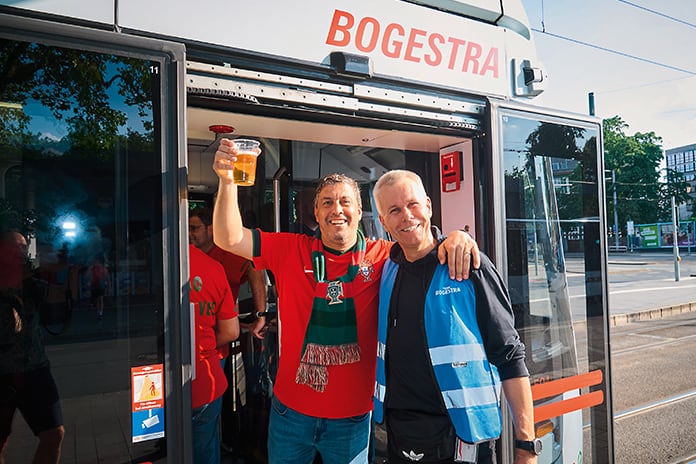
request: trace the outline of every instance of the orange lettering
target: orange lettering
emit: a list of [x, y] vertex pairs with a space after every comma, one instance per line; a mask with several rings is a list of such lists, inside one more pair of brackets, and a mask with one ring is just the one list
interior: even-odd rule
[[[354, 16], [347, 12], [335, 9], [334, 14], [326, 41], [326, 45], [347, 46], [350, 42], [351, 36], [349, 30], [354, 26]], [[340, 41], [337, 37], [338, 33], [342, 33], [342, 38]], [[345, 24], [341, 24], [341, 19], [345, 19]]]
[[494, 47], [490, 49], [480, 73], [482, 75], [489, 71], [493, 71], [493, 78], [498, 78], [498, 49]]
[[464, 61], [462, 67], [462, 71], [465, 72], [469, 71], [469, 64], [471, 63], [474, 68], [470, 71], [475, 74], [478, 74], [479, 63], [478, 60], [481, 56], [482, 52], [481, 46], [477, 43], [469, 42], [466, 51]]
[[452, 47], [450, 55], [450, 59], [448, 65], [448, 69], [454, 69], [455, 64], [458, 50], [459, 46], [465, 46], [466, 41], [457, 38], [449, 37], [448, 42], [452, 43]]
[[423, 43], [417, 41], [418, 38], [426, 35], [426, 31], [413, 28], [415, 29], [411, 29], [408, 40], [405, 54], [404, 59], [408, 61], [420, 62], [420, 58], [413, 56], [414, 49], [419, 49], [423, 47]]
[[[374, 18], [370, 17], [361, 18], [356, 34], [356, 48], [361, 51], [368, 53], [374, 50], [379, 38], [380, 27], [379, 22]], [[367, 28], [368, 25], [372, 25], [372, 34], [369, 38], [368, 44], [364, 46], [364, 40]]]
[[429, 36], [428, 43], [433, 54], [425, 54], [424, 60], [428, 65], [433, 66], [439, 66], [442, 61], [442, 54], [440, 50], [439, 45], [444, 44], [445, 40], [441, 34], [435, 33]]
[[353, 47], [363, 53], [377, 52], [384, 57], [417, 63], [424, 62], [429, 66], [444, 68], [445, 64], [449, 70], [459, 72], [499, 78], [499, 51], [497, 47], [484, 46], [479, 43], [445, 35], [423, 29], [409, 28], [397, 23], [384, 24], [374, 17], [357, 17], [346, 11], [335, 9], [331, 21], [326, 40], [327, 45], [339, 47]]
[[405, 33], [404, 28], [400, 25], [395, 23], [391, 23], [385, 28], [384, 37], [382, 43], [382, 51], [384, 55], [390, 58], [399, 58], [403, 46], [403, 42], [395, 39], [392, 40], [392, 35], [396, 33], [398, 37], [403, 38]]

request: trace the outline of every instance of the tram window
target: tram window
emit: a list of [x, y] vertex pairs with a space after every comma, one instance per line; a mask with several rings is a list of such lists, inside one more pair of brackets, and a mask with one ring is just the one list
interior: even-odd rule
[[[501, 117], [506, 209], [505, 213], [508, 285], [519, 332], [527, 348], [527, 363], [533, 384], [560, 379], [576, 379], [592, 370], [604, 370], [604, 347], [591, 347], [592, 327], [602, 330], [603, 305], [601, 279], [601, 236], [598, 164], [598, 127], [589, 125], [574, 126], [562, 121], [533, 119], [529, 116], [511, 112]], [[581, 453], [588, 455], [587, 443], [583, 445], [582, 423], [589, 420], [588, 408], [563, 414], [548, 413], [555, 433], [545, 436], [544, 450], [551, 449], [552, 462], [570, 462]], [[545, 398], [534, 404], [550, 404], [581, 395], [588, 389], [584, 388], [569, 388], [552, 398]]]
[[[33, 345], [49, 362], [59, 392], [66, 432], [62, 447], [63, 457], [78, 462], [129, 462], [150, 456], [166, 456], [166, 449], [159, 440], [137, 442], [132, 423], [131, 367], [164, 364], [163, 320], [162, 169], [156, 113], [159, 84], [152, 74], [159, 64], [144, 60], [11, 40], [0, 40], [0, 73], [3, 77], [0, 98], [0, 227], [21, 230], [33, 251], [31, 278], [46, 288], [46, 293], [35, 301], [39, 310], [30, 321], [43, 336], [43, 346]], [[23, 462], [34, 452], [35, 439], [17, 413], [5, 458], [10, 462]], [[150, 437], [164, 436], [164, 421], [147, 420]], [[148, 391], [162, 392], [161, 376], [151, 379]], [[0, 368], [8, 369], [6, 357]]]

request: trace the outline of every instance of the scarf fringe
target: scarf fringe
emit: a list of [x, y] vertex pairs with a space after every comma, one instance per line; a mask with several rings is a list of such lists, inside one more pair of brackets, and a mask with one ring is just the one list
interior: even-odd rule
[[324, 366], [312, 365], [301, 362], [296, 374], [296, 384], [305, 385], [313, 389], [318, 392], [323, 392], [328, 382], [328, 369]]
[[321, 345], [311, 343], [306, 345], [300, 364], [296, 373], [296, 383], [302, 385], [306, 385], [318, 392], [323, 392], [328, 382], [328, 370], [326, 366], [333, 365], [343, 365], [360, 361], [360, 349], [358, 343], [331, 346]]
[[308, 343], [305, 348], [301, 361], [304, 363], [326, 366], [331, 365], [341, 365], [353, 363], [360, 361], [360, 346], [356, 343], [329, 346], [312, 343]]

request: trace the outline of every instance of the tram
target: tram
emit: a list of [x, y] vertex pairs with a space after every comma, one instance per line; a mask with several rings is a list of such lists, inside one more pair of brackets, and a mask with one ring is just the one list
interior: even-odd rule
[[[395, 168], [413, 170], [422, 177], [434, 205], [433, 222], [445, 231], [467, 228], [506, 279], [531, 373], [537, 435], [545, 443], [538, 463], [614, 462], [609, 345], [602, 136], [600, 119], [534, 105], [549, 80], [535, 50], [521, 1], [350, 0], [287, 2], [263, 0], [252, 2], [97, 0], [0, 0], [0, 225], [21, 230], [27, 238], [30, 264], [49, 284], [50, 303], [41, 315], [45, 347], [61, 398], [66, 430], [62, 462], [191, 462], [190, 406], [191, 320], [188, 303], [188, 211], [192, 206], [212, 205], [218, 181], [211, 167], [219, 137], [251, 137], [263, 142], [255, 186], [240, 189], [240, 204], [247, 227], [291, 232], [297, 215], [292, 199], [326, 173], [341, 172], [357, 179], [363, 189], [363, 229], [371, 237], [385, 237], [376, 216], [371, 188], [382, 173]], [[91, 300], [88, 272], [95, 256], [103, 256], [111, 278], [102, 319], [98, 319]], [[273, 387], [245, 386], [251, 409], [239, 426], [264, 431], [264, 404]], [[6, 456], [8, 463], [29, 455], [35, 445], [30, 433], [16, 417]], [[498, 454], [501, 463], [513, 462], [512, 423], [507, 417]], [[251, 362], [264, 373], [247, 372], [247, 379], [263, 379], [273, 356]], [[264, 463], [264, 443], [259, 438], [253, 458]]]

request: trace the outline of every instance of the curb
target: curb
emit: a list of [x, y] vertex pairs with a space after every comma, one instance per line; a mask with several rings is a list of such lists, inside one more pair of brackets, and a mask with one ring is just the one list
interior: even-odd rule
[[[643, 321], [656, 320], [680, 314], [696, 311], [696, 301], [676, 305], [630, 313], [617, 314], [609, 317], [609, 324], [610, 328], [625, 325], [630, 323]], [[579, 320], [572, 323], [574, 331], [587, 330], [587, 320]]]
[[613, 315], [609, 317], [610, 327], [620, 326], [634, 322], [653, 320], [659, 319], [693, 311], [696, 311], [696, 301], [694, 301], [677, 305], [642, 311], [634, 313], [629, 313]]

